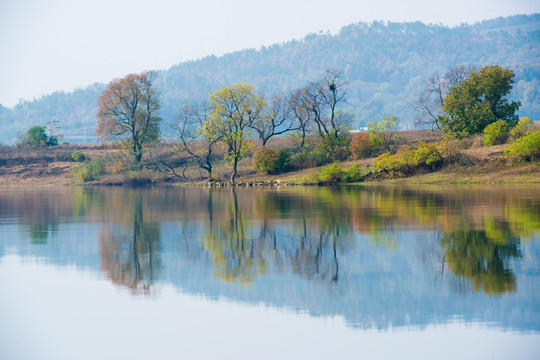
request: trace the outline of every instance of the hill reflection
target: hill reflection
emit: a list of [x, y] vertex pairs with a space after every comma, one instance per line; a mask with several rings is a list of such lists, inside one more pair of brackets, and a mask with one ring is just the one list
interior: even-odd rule
[[[540, 311], [530, 297], [540, 292], [538, 282], [531, 281], [539, 276], [540, 187], [386, 187], [342, 188], [230, 189], [182, 188], [178, 189], [121, 189], [75, 188], [48, 190], [0, 191], [0, 224], [16, 224], [24, 240], [5, 241], [0, 253], [14, 244], [21, 255], [47, 257], [54, 263], [93, 264], [89, 257], [97, 257], [98, 269], [111, 281], [135, 294], [149, 294], [157, 284], [170, 283], [186, 291], [215, 298], [226, 296], [239, 301], [259, 302], [308, 311], [314, 315], [343, 315], [352, 325], [381, 327], [420, 324], [459, 317], [539, 330]], [[97, 230], [73, 237], [73, 229], [82, 224], [93, 224]], [[80, 242], [92, 244], [97, 248], [86, 252], [80, 249]], [[509, 314], [511, 306], [522, 306], [522, 315]]]

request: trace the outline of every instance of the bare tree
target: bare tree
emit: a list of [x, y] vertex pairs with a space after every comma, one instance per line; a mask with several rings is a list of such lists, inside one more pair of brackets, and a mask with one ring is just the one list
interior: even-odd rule
[[215, 136], [201, 136], [201, 130], [208, 119], [210, 108], [208, 101], [202, 101], [195, 104], [186, 103], [181, 106], [176, 115], [177, 122], [173, 124], [180, 142], [178, 152], [185, 152], [192, 156], [198, 166], [208, 172], [208, 178], [212, 177], [213, 165], [213, 154], [214, 146], [222, 139], [221, 135], [216, 133]]
[[467, 79], [472, 71], [477, 68], [472, 65], [459, 65], [451, 68], [443, 75], [437, 73], [429, 75], [425, 82], [425, 88], [423, 93], [416, 102], [415, 107], [421, 117], [417, 121], [418, 124], [429, 124], [433, 128], [440, 129], [440, 118], [443, 114], [441, 109], [444, 104], [444, 99], [451, 88]]
[[289, 97], [289, 106], [291, 109], [294, 116], [297, 127], [300, 133], [300, 143], [297, 145], [300, 149], [304, 147], [305, 143], [306, 135], [310, 132], [310, 128], [313, 122], [312, 118], [314, 113], [304, 106], [304, 102], [303, 89], [299, 89], [292, 92]]
[[320, 79], [319, 91], [324, 104], [329, 110], [328, 123], [329, 121], [329, 128], [334, 137], [338, 137], [339, 133], [350, 125], [352, 118], [350, 115], [338, 110], [338, 105], [345, 102], [349, 83], [344, 80], [341, 72], [334, 70], [327, 70], [321, 81]]
[[299, 128], [294, 120], [292, 109], [284, 94], [278, 94], [272, 98], [271, 103], [265, 109], [262, 115], [254, 120], [250, 126], [258, 135], [262, 142], [262, 146], [265, 146], [268, 140], [273, 137], [284, 134], [288, 132], [298, 130]]
[[337, 138], [341, 132], [347, 128], [351, 123], [352, 117], [339, 110], [338, 107], [341, 103], [345, 103], [346, 97], [348, 90], [348, 83], [343, 80], [341, 73], [335, 70], [327, 70], [325, 74], [319, 81], [313, 82], [305, 87], [294, 92], [291, 98], [293, 105], [293, 110], [297, 119], [301, 118], [305, 119], [308, 113], [310, 119], [316, 126], [319, 134], [322, 138], [331, 137]]

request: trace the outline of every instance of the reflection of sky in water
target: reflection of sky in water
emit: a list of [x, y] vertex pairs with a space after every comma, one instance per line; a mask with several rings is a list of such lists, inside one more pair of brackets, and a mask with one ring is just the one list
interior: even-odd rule
[[[25, 262], [17, 256], [3, 257], [0, 263], [0, 282], [3, 288], [0, 314], [3, 320], [0, 331], [3, 359], [68, 359], [127, 358], [131, 359], [168, 358], [197, 358], [210, 359], [223, 358], [246, 359], [306, 358], [317, 359], [400, 358], [406, 354], [414, 354], [415, 359], [499, 358], [535, 359], [540, 350], [540, 336], [536, 333], [516, 333], [488, 327], [480, 323], [465, 323], [460, 320], [418, 328], [389, 328], [381, 332], [375, 329], [361, 330], [346, 326], [343, 317], [311, 317], [307, 315], [257, 304], [248, 305], [223, 299], [211, 300], [184, 292], [175, 287], [158, 285], [152, 297], [134, 297], [105, 281], [100, 281], [93, 272], [84, 272]], [[18, 273], [17, 278], [8, 275], [13, 272]]]
[[[185, 354], [201, 354], [213, 359], [211, 351], [231, 349], [234, 333], [237, 341], [253, 351], [260, 345], [267, 352], [257, 353], [256, 358], [274, 355], [273, 351], [289, 347], [292, 352], [287, 357], [343, 358], [386, 351], [410, 350], [426, 341], [417, 356], [431, 359], [441, 345], [449, 350], [436, 356], [463, 357], [444, 337], [479, 342], [466, 355], [504, 354], [506, 347], [524, 346], [528, 355], [538, 354], [540, 324], [540, 239], [538, 235], [539, 187], [513, 194], [489, 193], [458, 193], [373, 190], [367, 193], [359, 190], [333, 191], [316, 189], [282, 192], [220, 191], [211, 194], [202, 189], [179, 190], [61, 189], [47, 195], [40, 191], [23, 195], [0, 193], [0, 240], [1, 318], [9, 319], [0, 328], [12, 344], [36, 337], [36, 352], [41, 347], [70, 352], [56, 343], [64, 337], [80, 348], [87, 348], [92, 338], [116, 350], [130, 342], [135, 353], [147, 333], [156, 347], [154, 356], [176, 349]], [[149, 358], [148, 347], [134, 357]], [[383, 345], [386, 340], [395, 343], [392, 350]], [[202, 346], [205, 341], [215, 343], [215, 347]], [[58, 353], [50, 358], [68, 357]]]

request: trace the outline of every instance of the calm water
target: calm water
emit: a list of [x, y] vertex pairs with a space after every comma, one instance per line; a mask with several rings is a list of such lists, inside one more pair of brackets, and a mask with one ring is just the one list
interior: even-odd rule
[[223, 359], [348, 359], [370, 358], [453, 359], [540, 359], [540, 186], [421, 187], [243, 189], [161, 188], [139, 189], [111, 188], [0, 188], [0, 359], [148, 359], [152, 358]]

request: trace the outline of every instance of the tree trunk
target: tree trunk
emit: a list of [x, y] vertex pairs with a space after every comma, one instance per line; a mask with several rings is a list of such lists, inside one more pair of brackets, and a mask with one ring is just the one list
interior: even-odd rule
[[238, 161], [238, 157], [235, 157], [233, 164], [233, 172], [231, 176], [231, 182], [234, 183], [237, 175], [237, 169]]

